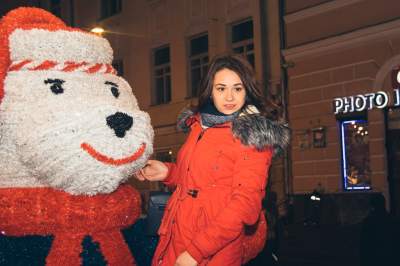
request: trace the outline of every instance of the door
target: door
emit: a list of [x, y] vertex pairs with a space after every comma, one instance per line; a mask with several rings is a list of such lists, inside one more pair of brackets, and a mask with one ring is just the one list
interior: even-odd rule
[[387, 112], [387, 130], [386, 139], [388, 166], [388, 181], [389, 185], [391, 213], [396, 216], [400, 218], [400, 109], [398, 108], [394, 109], [390, 107]]

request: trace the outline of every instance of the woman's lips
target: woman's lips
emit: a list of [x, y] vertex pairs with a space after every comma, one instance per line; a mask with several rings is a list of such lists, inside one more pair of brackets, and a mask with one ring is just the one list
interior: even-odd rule
[[234, 104], [225, 104], [224, 106], [225, 108], [230, 110], [235, 108], [236, 105]]
[[99, 161], [105, 164], [113, 165], [117, 166], [127, 164], [132, 162], [138, 159], [144, 152], [146, 147], [146, 143], [142, 143], [140, 147], [134, 152], [130, 155], [129, 156], [117, 159], [110, 157], [107, 156], [95, 150], [90, 144], [86, 143], [81, 143], [81, 148], [87, 152], [90, 156]]

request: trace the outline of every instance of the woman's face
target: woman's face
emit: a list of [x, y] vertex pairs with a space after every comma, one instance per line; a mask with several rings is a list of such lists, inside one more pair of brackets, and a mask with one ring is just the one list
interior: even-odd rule
[[225, 68], [220, 70], [215, 74], [211, 96], [214, 104], [218, 111], [224, 114], [229, 115], [241, 109], [245, 102], [246, 93], [245, 88], [239, 76], [233, 71]]

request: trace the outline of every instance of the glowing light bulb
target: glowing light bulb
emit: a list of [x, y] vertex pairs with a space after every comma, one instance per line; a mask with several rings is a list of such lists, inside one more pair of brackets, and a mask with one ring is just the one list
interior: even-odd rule
[[397, 82], [400, 83], [400, 71], [398, 71], [397, 74]]
[[91, 30], [92, 33], [100, 34], [104, 33], [104, 29], [100, 27], [96, 27], [92, 29]]

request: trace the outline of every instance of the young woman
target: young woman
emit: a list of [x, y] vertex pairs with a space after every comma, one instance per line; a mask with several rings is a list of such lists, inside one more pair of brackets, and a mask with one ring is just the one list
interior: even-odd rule
[[139, 180], [162, 181], [167, 185], [176, 188], [168, 203], [159, 231], [160, 239], [153, 260], [153, 265], [178, 265], [182, 266], [209, 265], [223, 265], [228, 266], [241, 265], [243, 252], [242, 243], [244, 236], [244, 225], [256, 224], [260, 214], [271, 158], [289, 143], [289, 129], [284, 125], [269, 119], [271, 115], [267, 110], [250, 64], [239, 56], [235, 55], [216, 56], [210, 64], [208, 72], [201, 82], [198, 106], [183, 113], [178, 122], [178, 127], [190, 132], [185, 143], [180, 150], [175, 164], [152, 160], [136, 175]]

